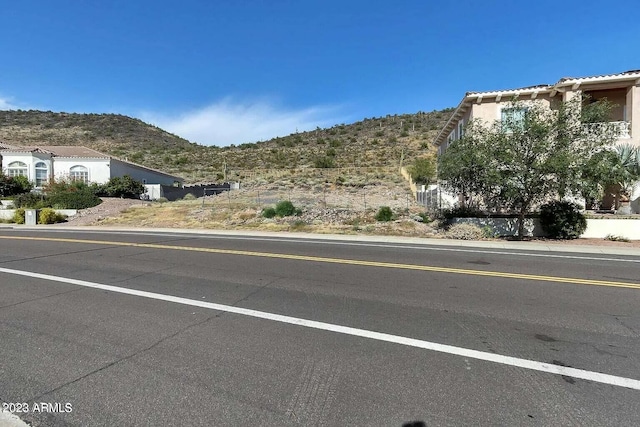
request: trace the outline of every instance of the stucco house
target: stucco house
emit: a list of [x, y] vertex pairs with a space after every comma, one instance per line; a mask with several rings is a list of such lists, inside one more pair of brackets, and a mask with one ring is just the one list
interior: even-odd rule
[[0, 143], [0, 154], [2, 170], [5, 175], [12, 176], [24, 176], [34, 183], [35, 188], [41, 188], [52, 179], [64, 179], [81, 180], [88, 183], [106, 183], [110, 178], [128, 175], [144, 184], [156, 184], [168, 186], [183, 186], [183, 178], [175, 176], [113, 157], [82, 146], [12, 146], [8, 144]]
[[[576, 96], [588, 95], [591, 102], [605, 98], [616, 106], [611, 112], [610, 121], [615, 123], [618, 129], [617, 143], [629, 143], [640, 146], [640, 69], [616, 74], [576, 78], [563, 78], [553, 85], [544, 84], [516, 89], [481, 92], [467, 92], [448, 121], [438, 134], [434, 142], [440, 156], [448, 146], [463, 136], [465, 127], [471, 120], [478, 119], [487, 123], [498, 121], [506, 114], [513, 114], [511, 102], [516, 96], [519, 101], [526, 103], [538, 103], [551, 107], [554, 102], [566, 102]], [[636, 187], [634, 194], [636, 211], [640, 194], [640, 188]]]

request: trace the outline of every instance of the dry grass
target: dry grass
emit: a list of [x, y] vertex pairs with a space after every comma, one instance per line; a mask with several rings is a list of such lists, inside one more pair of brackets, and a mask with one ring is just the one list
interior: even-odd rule
[[[425, 211], [422, 207], [416, 205], [408, 194], [406, 184], [395, 175], [383, 175], [365, 186], [361, 176], [343, 176], [339, 183], [329, 182], [324, 171], [322, 176], [314, 175], [307, 171], [303, 177], [281, 177], [265, 183], [263, 179], [245, 182], [242, 189], [204, 198], [163, 203], [152, 203], [124, 211], [120, 215], [101, 220], [99, 224], [147, 227], [226, 229], [243, 229], [273, 231], [289, 231], [318, 233], [402, 235], [409, 236], [432, 236], [438, 233], [434, 228], [414, 220], [417, 213]], [[272, 207], [281, 200], [289, 200], [303, 212], [300, 216], [268, 219], [261, 216], [263, 208]], [[386, 223], [376, 223], [375, 215], [380, 206], [390, 206], [398, 220]]]

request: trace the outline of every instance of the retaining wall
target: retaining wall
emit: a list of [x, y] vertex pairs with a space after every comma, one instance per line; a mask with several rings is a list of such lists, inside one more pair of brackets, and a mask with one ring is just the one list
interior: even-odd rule
[[[604, 238], [610, 235], [613, 235], [633, 240], [640, 240], [640, 217], [637, 219], [601, 218], [587, 218], [587, 228], [582, 238]], [[480, 227], [490, 227], [496, 235], [503, 236], [514, 236], [517, 231], [517, 218], [453, 218], [451, 223], [469, 223], [474, 224]], [[527, 218], [525, 221], [525, 235], [529, 237], [544, 237], [545, 235], [538, 218]]]

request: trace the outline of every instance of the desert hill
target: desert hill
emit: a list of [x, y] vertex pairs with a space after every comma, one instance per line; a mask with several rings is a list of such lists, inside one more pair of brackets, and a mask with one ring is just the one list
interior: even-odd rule
[[84, 114], [29, 110], [0, 111], [0, 141], [15, 145], [83, 145], [114, 156], [186, 177], [187, 182], [208, 182], [221, 179], [226, 175], [231, 179], [243, 179], [247, 173], [265, 170], [286, 170], [305, 168], [360, 168], [393, 167], [399, 165], [402, 158], [408, 160], [432, 150], [431, 142], [451, 113], [452, 109], [370, 118], [351, 124], [341, 124], [328, 128], [296, 133], [271, 140], [226, 147], [204, 146], [190, 141], [134, 118], [116, 114]]

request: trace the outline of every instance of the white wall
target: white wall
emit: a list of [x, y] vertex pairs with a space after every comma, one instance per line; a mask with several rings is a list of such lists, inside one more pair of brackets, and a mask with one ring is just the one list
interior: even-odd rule
[[157, 200], [158, 198], [163, 197], [162, 188], [160, 184], [146, 184], [144, 185], [145, 189], [145, 193], [149, 200]]
[[35, 182], [35, 164], [39, 162], [44, 162], [47, 166], [50, 179], [52, 177], [51, 158], [49, 154], [43, 153], [18, 153], [14, 154], [3, 152], [2, 155], [2, 171], [6, 174], [9, 163], [20, 162], [27, 164], [27, 177], [30, 181]]
[[54, 177], [56, 180], [60, 179], [64, 179], [69, 177], [70, 168], [77, 166], [85, 166], [89, 171], [88, 181], [101, 184], [109, 181], [110, 175], [109, 158], [76, 158], [54, 157]]

